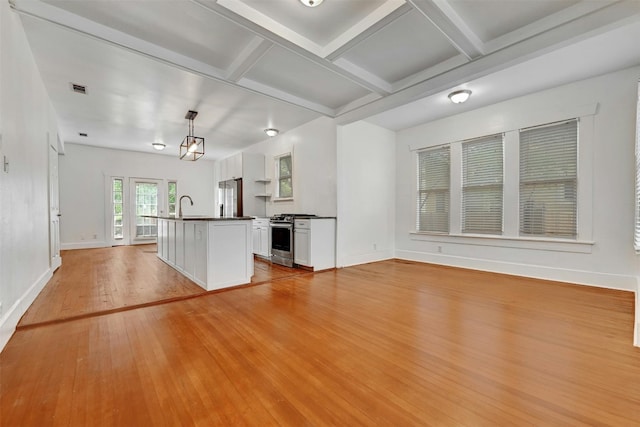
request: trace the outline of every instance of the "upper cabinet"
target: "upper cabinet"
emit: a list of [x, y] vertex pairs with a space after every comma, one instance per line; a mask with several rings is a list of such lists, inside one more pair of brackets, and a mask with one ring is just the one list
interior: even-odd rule
[[243, 156], [247, 155], [239, 152], [238, 154], [219, 161], [219, 181], [224, 181], [228, 180], [233, 179], [243, 178]]

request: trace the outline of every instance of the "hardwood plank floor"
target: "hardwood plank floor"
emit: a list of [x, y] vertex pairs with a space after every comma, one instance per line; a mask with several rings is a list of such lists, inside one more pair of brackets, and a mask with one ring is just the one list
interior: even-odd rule
[[[62, 251], [63, 263], [20, 321], [18, 328], [123, 310], [205, 294], [205, 290], [157, 258], [155, 244], [79, 250]], [[306, 271], [273, 264], [260, 258], [256, 258], [252, 284], [308, 273]]]
[[288, 425], [579, 426], [640, 426], [640, 349], [633, 347], [633, 293], [565, 284], [394, 260], [312, 274], [306, 274], [175, 302], [17, 331], [0, 356], [0, 424], [4, 426], [63, 426]]

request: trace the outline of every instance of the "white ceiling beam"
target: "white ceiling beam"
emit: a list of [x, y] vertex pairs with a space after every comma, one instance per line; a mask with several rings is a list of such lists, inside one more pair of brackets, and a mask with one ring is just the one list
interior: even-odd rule
[[416, 84], [443, 73], [469, 62], [468, 58], [461, 53], [457, 55], [433, 66], [397, 81], [392, 84], [392, 92], [395, 92]]
[[[258, 90], [227, 80], [226, 73], [216, 67], [210, 65], [130, 35], [71, 13], [46, 3], [36, 0], [16, 0], [11, 6], [14, 11], [67, 29], [77, 33], [112, 45], [200, 76], [247, 91], [310, 110], [325, 115], [329, 112], [333, 115], [333, 109], [297, 97], [285, 96], [284, 92], [273, 90]], [[291, 102], [295, 100], [300, 102]]]
[[234, 60], [227, 70], [226, 79], [232, 82], [238, 82], [259, 60], [273, 45], [273, 43], [262, 38], [255, 36], [239, 55]]
[[282, 47], [287, 50], [304, 58], [336, 74], [369, 91], [383, 95], [389, 94], [386, 90], [347, 71], [327, 60], [319, 56], [314, 51], [322, 52], [315, 48], [309, 50], [302, 47], [298, 44], [259, 25], [255, 22], [217, 3], [205, 2], [201, 0], [189, 0], [193, 3], [234, 23], [252, 33]]
[[322, 56], [328, 60], [334, 61], [356, 46], [413, 9], [410, 5], [404, 2], [404, 0], [400, 0], [396, 2], [387, 1], [382, 6], [346, 31], [324, 47]]
[[581, 2], [559, 11], [553, 14], [487, 42], [485, 45], [487, 52], [491, 52], [496, 51], [553, 28], [601, 9], [619, 1], [620, 0], [603, 0], [599, 1], [583, 0]]
[[335, 117], [336, 111], [329, 107], [296, 96], [289, 93], [258, 82], [247, 78], [243, 78], [237, 82], [242, 87], [249, 89], [253, 91], [266, 94], [272, 97], [287, 101], [288, 103], [304, 107], [310, 110], [318, 112], [326, 116]]
[[640, 2], [635, 0], [615, 3], [606, 8], [594, 12], [538, 35], [524, 40], [517, 44], [505, 48], [476, 59], [446, 72], [398, 91], [388, 96], [349, 111], [345, 111], [336, 117], [337, 123], [343, 125], [357, 121], [422, 98], [446, 91], [473, 80], [524, 62], [542, 55], [597, 35], [627, 23], [637, 22], [640, 17]]
[[449, 40], [455, 47], [469, 59], [473, 59], [482, 56], [485, 51], [483, 43], [459, 16], [446, 0], [406, 0], [426, 18], [434, 24]]
[[362, 79], [371, 82], [377, 86], [385, 90], [386, 93], [391, 93], [392, 89], [392, 85], [387, 81], [356, 65], [349, 61], [344, 58], [340, 58], [334, 63], [343, 69], [353, 74], [358, 76]]

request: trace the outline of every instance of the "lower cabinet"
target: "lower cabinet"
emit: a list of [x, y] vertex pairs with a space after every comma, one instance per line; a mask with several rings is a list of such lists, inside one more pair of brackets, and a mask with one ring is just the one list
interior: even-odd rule
[[207, 290], [211, 290], [243, 284], [250, 283], [253, 272], [253, 255], [251, 251], [251, 223], [247, 220], [229, 220], [207, 221], [171, 219], [158, 218], [158, 257], [185, 276]]
[[294, 225], [294, 263], [303, 266], [312, 268], [317, 271], [326, 269], [335, 268], [336, 263], [335, 259], [336, 253], [336, 227], [334, 218], [314, 218], [310, 219], [296, 219]]
[[269, 219], [258, 218], [253, 220], [252, 231], [253, 253], [260, 256], [267, 258], [270, 256], [270, 228]]
[[302, 229], [294, 228], [294, 263], [300, 265], [309, 267], [313, 267], [310, 258], [310, 254], [311, 250], [310, 245], [310, 229]]

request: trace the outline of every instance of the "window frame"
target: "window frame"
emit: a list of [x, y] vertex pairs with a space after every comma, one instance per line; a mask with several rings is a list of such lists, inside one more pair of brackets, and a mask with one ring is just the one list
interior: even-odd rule
[[[423, 242], [433, 245], [434, 253], [439, 243], [508, 248], [516, 248], [578, 253], [590, 253], [593, 249], [593, 169], [595, 116], [598, 112], [598, 103], [561, 106], [555, 109], [536, 109], [506, 113], [502, 121], [498, 124], [479, 119], [470, 121], [468, 126], [452, 127], [445, 123], [435, 123], [427, 127], [428, 133], [420, 138], [413, 137], [408, 142], [408, 148], [416, 165], [415, 157], [418, 151], [449, 144], [452, 151], [451, 192], [451, 207], [450, 230], [448, 234], [426, 232], [417, 230], [416, 199], [413, 195], [417, 189], [417, 166], [412, 167], [412, 221], [407, 232], [410, 240]], [[578, 140], [577, 237], [573, 239], [550, 237], [519, 236], [519, 130], [525, 128], [543, 124], [570, 120], [575, 118], [579, 119]], [[461, 156], [460, 142], [483, 135], [500, 133], [504, 133], [503, 235], [462, 234], [461, 215], [457, 214], [461, 209], [461, 195], [462, 173], [461, 166], [455, 166], [454, 154]]]
[[[274, 157], [275, 169], [275, 201], [288, 201], [293, 200], [294, 196], [294, 169], [293, 156], [292, 152], [288, 152]], [[282, 160], [288, 158], [286, 157], [290, 158], [290, 174], [284, 177], [280, 175], [280, 164]], [[281, 187], [282, 180], [286, 180], [289, 179], [291, 184], [291, 195], [281, 196], [282, 192]]]
[[[447, 144], [420, 150], [416, 153], [415, 165], [416, 163], [416, 178], [415, 182], [416, 190], [414, 193], [415, 207], [414, 211], [415, 217], [414, 223], [417, 232], [436, 234], [449, 234], [451, 230], [451, 188], [452, 184], [451, 175], [451, 147]], [[439, 187], [421, 188], [421, 169], [421, 155], [429, 153], [436, 153], [439, 152], [446, 152], [447, 160], [447, 168], [448, 176], [446, 180], [447, 186]], [[442, 204], [445, 208], [444, 213], [446, 213], [446, 229], [436, 230], [421, 230], [421, 217], [420, 212], [424, 205], [428, 200], [430, 194], [437, 196], [444, 196], [444, 201], [436, 200], [436, 206]], [[437, 220], [432, 221], [437, 223]]]

